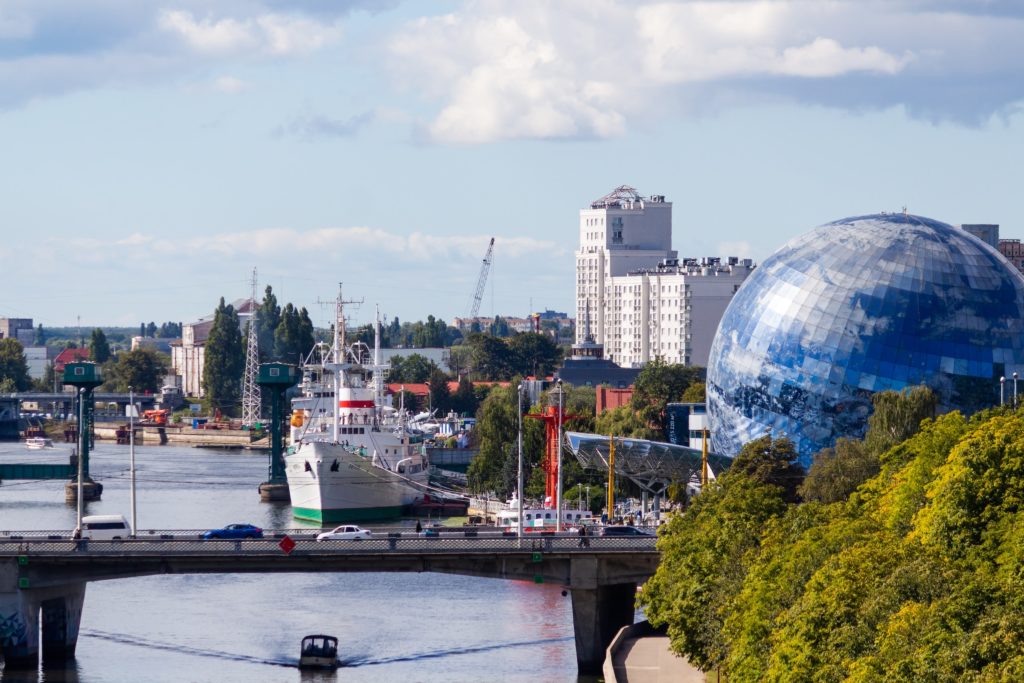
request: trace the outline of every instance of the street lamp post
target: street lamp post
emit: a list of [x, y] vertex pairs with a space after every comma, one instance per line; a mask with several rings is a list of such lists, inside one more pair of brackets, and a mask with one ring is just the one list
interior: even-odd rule
[[129, 398], [130, 402], [128, 407], [129, 421], [130, 470], [130, 496], [132, 539], [137, 535], [137, 518], [136, 495], [134, 425], [135, 409], [133, 387], [129, 386]]
[[1017, 395], [1017, 386], [1018, 372], [1012, 373], [1013, 383], [1013, 406], [1015, 410], [1018, 406]]
[[520, 382], [518, 389], [518, 475], [517, 480], [518, 492], [517, 494], [518, 536], [521, 540], [523, 536], [524, 530], [524, 504], [523, 500], [524, 490], [524, 468], [522, 424], [524, 383]]
[[86, 440], [88, 436], [87, 430], [83, 427], [86, 417], [85, 402], [86, 388], [79, 388], [78, 393], [78, 417], [79, 433], [78, 446], [77, 469], [76, 514], [77, 520], [76, 529], [80, 534], [82, 530], [84, 487], [83, 483], [84, 473], [84, 461], [83, 456], [87, 448]]
[[999, 380], [1000, 384], [1000, 406], [1003, 406], [1005, 402], [1005, 383], [1006, 379], [1005, 376], [1001, 376]]
[[562, 530], [562, 510], [563, 478], [562, 455], [563, 401], [562, 382], [559, 378], [556, 383], [556, 389], [558, 394], [557, 457], [557, 475], [556, 508], [557, 517], [556, 526], [556, 532]]

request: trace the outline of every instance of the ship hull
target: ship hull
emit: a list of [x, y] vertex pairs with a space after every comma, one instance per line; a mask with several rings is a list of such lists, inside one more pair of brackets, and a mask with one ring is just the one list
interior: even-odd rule
[[298, 450], [285, 458], [285, 463], [293, 514], [297, 518], [327, 524], [398, 517], [423, 496], [422, 486], [427, 484], [427, 472], [404, 476], [375, 465], [370, 457], [358, 454], [348, 448], [328, 442], [306, 442]]

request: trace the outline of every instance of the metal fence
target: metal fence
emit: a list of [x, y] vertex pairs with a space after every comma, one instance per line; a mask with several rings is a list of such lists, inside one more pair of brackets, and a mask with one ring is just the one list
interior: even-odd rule
[[[499, 532], [482, 532], [448, 533], [425, 537], [414, 533], [393, 532], [373, 535], [370, 539], [317, 541], [314, 534], [294, 534], [284, 530], [267, 534], [261, 539], [229, 540], [202, 540], [196, 530], [164, 530], [127, 539], [105, 540], [85, 539], [71, 540], [66, 533], [26, 532], [20, 533], [0, 532], [0, 556], [39, 555], [112, 555], [126, 557], [225, 555], [264, 556], [296, 555], [377, 554], [388, 553], [486, 555], [531, 552], [610, 554], [656, 552], [654, 537], [580, 537], [569, 534], [529, 534], [521, 538]], [[283, 543], [287, 537], [294, 545]]]

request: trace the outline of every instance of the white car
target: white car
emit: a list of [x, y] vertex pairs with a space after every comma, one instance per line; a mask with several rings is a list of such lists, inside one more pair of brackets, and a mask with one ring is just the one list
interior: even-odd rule
[[334, 540], [357, 540], [368, 539], [372, 537], [372, 532], [353, 525], [341, 525], [330, 531], [319, 534], [316, 538], [317, 541]]

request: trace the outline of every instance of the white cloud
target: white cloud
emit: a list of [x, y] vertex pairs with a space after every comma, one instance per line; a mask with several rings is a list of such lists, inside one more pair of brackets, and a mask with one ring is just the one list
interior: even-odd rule
[[210, 17], [196, 18], [191, 12], [180, 10], [163, 10], [159, 15], [158, 24], [161, 29], [177, 36], [194, 49], [202, 53], [224, 54], [257, 51], [276, 56], [285, 56], [312, 52], [340, 38], [340, 27], [332, 24], [326, 24], [303, 18], [272, 14], [241, 20], [230, 17], [215, 19]]
[[[425, 127], [434, 141], [446, 143], [482, 143], [506, 139], [605, 138], [623, 134], [630, 126], [650, 117], [699, 111], [717, 102], [740, 106], [766, 96], [858, 109], [903, 106], [913, 113], [927, 110], [934, 117], [974, 121], [1024, 98], [1024, 80], [1016, 66], [1024, 57], [1024, 22], [1011, 7], [927, 0], [751, 0], [711, 0], [691, 2], [636, 2], [629, 0], [478, 0], [446, 15], [409, 21], [389, 42], [390, 67], [400, 82], [439, 103]], [[977, 96], [978, 77], [1000, 84]]]
[[[115, 242], [112, 250], [107, 241], [88, 237], [60, 240], [64, 251], [79, 260], [97, 263], [123, 261], [129, 251], [132, 259], [143, 258], [164, 262], [170, 259], [201, 260], [206, 257], [219, 262], [223, 259], [249, 261], [255, 258], [274, 258], [286, 253], [317, 254], [319, 258], [330, 255], [362, 253], [369, 257], [374, 254], [389, 262], [430, 263], [464, 259], [480, 259], [486, 248], [490, 236], [458, 235], [431, 235], [416, 231], [404, 234], [363, 226], [301, 230], [289, 228], [274, 228], [193, 236], [171, 240], [161, 236], [136, 232]], [[496, 237], [496, 249], [500, 249], [503, 258], [515, 259], [560, 252], [555, 242], [520, 236], [500, 237]], [[58, 244], [55, 240], [43, 250], [55, 248]]]

